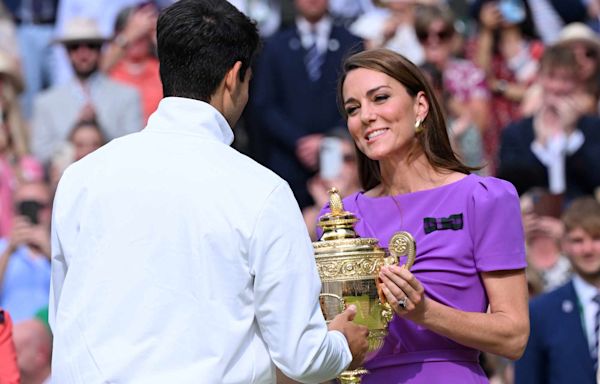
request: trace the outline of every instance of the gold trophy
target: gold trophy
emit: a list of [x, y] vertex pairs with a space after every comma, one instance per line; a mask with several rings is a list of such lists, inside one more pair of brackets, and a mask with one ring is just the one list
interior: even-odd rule
[[[355, 304], [357, 311], [354, 322], [369, 327], [369, 351], [367, 357], [380, 348], [387, 333], [387, 326], [393, 315], [393, 310], [379, 289], [380, 280], [378, 276], [381, 267], [385, 265], [398, 265], [401, 256], [408, 256], [405, 266], [408, 270], [414, 263], [416, 252], [416, 244], [411, 234], [403, 231], [395, 234], [390, 241], [388, 250], [380, 247], [376, 238], [359, 238], [353, 228], [358, 219], [353, 213], [345, 211], [338, 191], [334, 187], [329, 191], [331, 212], [320, 217], [318, 224], [324, 231], [319, 241], [313, 242], [317, 267], [322, 283], [322, 292], [320, 296], [321, 307], [326, 321], [330, 321], [349, 304]], [[362, 368], [350, 371], [344, 371], [338, 378], [341, 384], [360, 383], [362, 377], [367, 371]]]

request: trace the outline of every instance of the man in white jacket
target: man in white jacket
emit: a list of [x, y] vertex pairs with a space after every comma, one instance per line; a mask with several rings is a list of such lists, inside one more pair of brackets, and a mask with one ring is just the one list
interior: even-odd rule
[[254, 24], [225, 0], [181, 0], [162, 12], [158, 21], [158, 48], [164, 97], [145, 130], [115, 140], [68, 168], [59, 185], [54, 204], [50, 320], [54, 334], [53, 383], [266, 383], [275, 382], [275, 366], [292, 379], [305, 382], [322, 382], [360, 364], [367, 349], [367, 329], [351, 323], [355, 309], [346, 310], [327, 326], [320, 311], [318, 299], [320, 284], [306, 228], [289, 187], [276, 175], [231, 148], [232, 130], [246, 103], [252, 61], [260, 41]]

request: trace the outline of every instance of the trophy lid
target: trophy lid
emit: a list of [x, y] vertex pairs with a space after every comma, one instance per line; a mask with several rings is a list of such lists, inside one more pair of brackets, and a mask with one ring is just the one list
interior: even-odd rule
[[377, 276], [378, 267], [386, 256], [386, 251], [378, 245], [379, 240], [375, 238], [361, 238], [355, 233], [354, 226], [359, 220], [353, 213], [345, 210], [340, 196], [336, 188], [331, 188], [329, 192], [331, 212], [320, 217], [318, 224], [323, 230], [320, 240], [313, 243], [318, 268], [323, 281], [372, 278]]

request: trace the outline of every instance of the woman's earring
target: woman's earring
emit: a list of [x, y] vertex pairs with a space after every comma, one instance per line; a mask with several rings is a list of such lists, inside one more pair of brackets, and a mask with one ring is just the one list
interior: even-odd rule
[[423, 127], [421, 125], [421, 120], [419, 119], [417, 119], [415, 123], [415, 133], [421, 133], [423, 131]]

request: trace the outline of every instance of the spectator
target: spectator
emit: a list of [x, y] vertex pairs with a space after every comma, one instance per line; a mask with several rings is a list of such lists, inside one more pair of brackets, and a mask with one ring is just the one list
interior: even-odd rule
[[484, 159], [481, 137], [489, 122], [490, 114], [489, 105], [490, 94], [486, 84], [485, 73], [468, 60], [455, 57], [453, 53], [454, 42], [458, 36], [454, 26], [456, 22], [450, 9], [442, 6], [432, 5], [420, 7], [416, 12], [415, 25], [417, 36], [424, 49], [426, 64], [421, 68], [428, 74], [437, 93], [445, 108], [449, 134], [454, 148], [466, 165], [473, 167], [481, 167]]
[[[581, 23], [572, 23], [565, 27], [561, 32], [557, 43], [566, 47], [572, 50], [575, 56], [578, 68], [577, 73], [577, 88], [575, 92], [578, 96], [578, 108], [583, 113], [591, 115], [598, 115], [599, 111], [600, 87], [600, 39], [590, 28]], [[534, 83], [528, 90], [523, 99], [521, 108], [524, 116], [529, 116], [535, 114], [541, 105], [542, 95], [542, 90], [539, 83]]]
[[563, 226], [559, 218], [562, 211], [562, 201], [555, 196], [550, 195], [543, 189], [535, 188], [521, 195], [521, 205], [525, 235], [529, 271], [532, 281], [539, 276], [539, 293], [550, 291], [566, 283], [571, 278], [571, 266], [568, 260], [563, 256], [560, 245], [563, 234]]
[[332, 186], [336, 188], [342, 197], [347, 196], [360, 190], [360, 186], [356, 163], [356, 159], [355, 148], [351, 137], [346, 128], [337, 128], [327, 133], [321, 144], [321, 149], [319, 155], [319, 173], [308, 180], [308, 190], [312, 198], [316, 202], [312, 206], [306, 207], [302, 211], [310, 235], [313, 241], [317, 241], [316, 226], [321, 208], [330, 201], [328, 191]]
[[39, 92], [55, 83], [54, 70], [54, 59], [51, 45], [54, 34], [54, 27], [58, 4], [58, 0], [44, 0], [28, 1], [4, 0], [6, 5], [16, 23], [19, 52], [26, 85], [22, 98], [24, 115], [27, 119], [31, 119], [34, 98]]
[[356, 20], [350, 27], [350, 31], [354, 34], [364, 39], [366, 48], [370, 49], [382, 47], [393, 50], [405, 56], [415, 64], [422, 64], [424, 57], [424, 52], [417, 38], [414, 27], [414, 14], [417, 4], [423, 0], [407, 0], [397, 1], [375, 0], [373, 2], [380, 9], [375, 9], [365, 13]]
[[341, 119], [336, 106], [335, 85], [342, 58], [352, 50], [362, 48], [360, 40], [342, 27], [334, 25], [327, 12], [327, 0], [294, 0], [298, 15], [294, 27], [279, 32], [268, 39], [257, 65], [254, 80], [251, 100], [251, 130], [259, 130], [264, 139], [266, 165], [289, 183], [301, 207], [305, 207], [313, 203], [307, 189], [307, 181], [318, 169], [318, 154], [323, 134], [333, 127], [341, 124]]
[[62, 173], [70, 164], [81, 159], [99, 148], [106, 143], [106, 139], [102, 130], [94, 119], [78, 121], [69, 134], [68, 141], [60, 150], [53, 155], [49, 172], [49, 176], [51, 191], [55, 191]]
[[600, 184], [600, 173], [595, 169], [600, 162], [600, 120], [596, 117], [584, 116], [579, 103], [577, 71], [577, 63], [572, 51], [564, 46], [552, 46], [547, 49], [542, 59], [539, 80], [543, 97], [540, 108], [534, 116], [513, 122], [503, 131], [500, 151], [498, 176], [513, 182], [521, 194], [535, 187], [542, 187], [552, 194], [564, 194], [567, 201], [581, 195], [592, 194]]
[[515, 384], [597, 384], [596, 377], [598, 358], [598, 330], [600, 306], [600, 205], [593, 197], [580, 197], [573, 201], [564, 214], [562, 219], [565, 226], [565, 234], [562, 240], [563, 251], [570, 260], [575, 274], [568, 283], [553, 291], [539, 296], [530, 302], [531, 335], [523, 357], [516, 362]]
[[21, 379], [21, 384], [46, 384], [50, 382], [51, 361], [52, 339], [51, 335], [47, 326], [37, 318], [33, 318], [15, 324], [13, 331], [13, 336], [17, 358]]
[[141, 104], [138, 92], [133, 88], [117, 83], [98, 71], [100, 52], [104, 39], [93, 21], [88, 19], [74, 19], [59, 40], [67, 49], [70, 61], [76, 73], [76, 78], [65, 84], [53, 87], [43, 92], [35, 101], [32, 131], [32, 151], [43, 163], [47, 163], [52, 155], [66, 140], [70, 130], [78, 120], [96, 118], [104, 128], [108, 138], [111, 139], [140, 130], [142, 126]]
[[13, 192], [17, 183], [27, 181], [41, 180], [43, 176], [43, 169], [37, 160], [29, 155], [28, 136], [28, 131], [26, 123], [21, 113], [19, 95], [23, 90], [24, 85], [18, 65], [13, 58], [0, 51], [0, 237], [5, 237], [9, 235], [11, 229], [14, 212], [13, 207]]
[[13, 324], [8, 312], [0, 308], [0, 383], [7, 384], [20, 384], [20, 377], [14, 343], [13, 340]]
[[[589, 17], [593, 19], [598, 16], [596, 0], [505, 0], [497, 3], [504, 3], [503, 6], [510, 14], [512, 5], [521, 3], [529, 9], [531, 14], [531, 23], [536, 33], [542, 40], [547, 45], [555, 43], [562, 28], [569, 23], [578, 22], [583, 22]], [[472, 6], [475, 14], [479, 14], [478, 9], [489, 0], [475, 0]]]
[[526, 91], [534, 80], [538, 70], [538, 62], [543, 50], [543, 44], [535, 39], [535, 34], [531, 20], [529, 9], [524, 3], [510, 14], [502, 12], [498, 2], [490, 0], [485, 0], [476, 15], [479, 23], [479, 31], [473, 45], [474, 51], [467, 52], [476, 64], [485, 71], [489, 88], [493, 92], [490, 107], [492, 113], [489, 125], [483, 134], [484, 148], [491, 173], [497, 168], [496, 159], [502, 129], [520, 117], [520, 105]]
[[18, 208], [18, 215], [15, 219], [11, 235], [0, 240], [0, 305], [11, 313], [15, 323], [32, 318], [39, 309], [48, 305], [50, 278], [50, 212], [50, 197], [49, 188], [42, 182], [26, 182], [19, 185], [15, 191], [15, 204]]
[[[159, 65], [155, 53], [154, 37], [156, 33], [156, 25], [157, 9], [152, 5], [145, 5], [141, 7], [129, 7], [124, 9], [118, 14], [115, 26], [115, 37], [107, 53], [108, 55], [111, 49], [122, 56], [114, 64], [108, 68], [110, 77], [114, 80], [135, 87], [139, 92], [142, 101], [144, 124], [148, 118], [155, 110], [162, 97], [162, 87], [159, 74]], [[104, 61], [103, 66], [108, 66], [111, 64]], [[116, 60], [116, 57], [108, 60]]]

